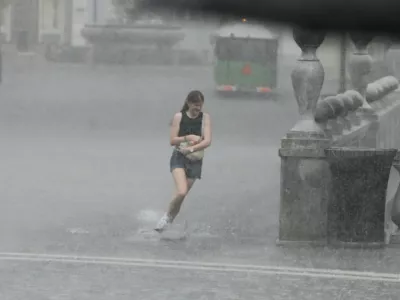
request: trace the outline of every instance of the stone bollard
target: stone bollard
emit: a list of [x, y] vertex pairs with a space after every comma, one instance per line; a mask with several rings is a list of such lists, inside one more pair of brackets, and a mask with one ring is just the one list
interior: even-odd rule
[[326, 244], [327, 222], [326, 212], [328, 196], [329, 169], [324, 157], [324, 149], [330, 146], [330, 140], [326, 135], [323, 126], [315, 121], [314, 114], [324, 80], [324, 70], [321, 63], [316, 55], [316, 51], [324, 40], [325, 32], [315, 32], [297, 28], [292, 31], [294, 39], [302, 52], [292, 73], [292, 82], [295, 95], [299, 108], [300, 119], [281, 141], [281, 148], [279, 152], [281, 159], [281, 188], [279, 234], [277, 243], [281, 245], [305, 243], [318, 244]]
[[384, 150], [369, 148], [330, 148], [325, 150], [329, 164], [332, 182], [328, 207], [328, 234], [329, 238], [328, 242], [330, 245], [364, 247], [381, 247], [385, 246], [388, 239], [385, 235], [385, 222], [386, 190], [393, 161], [397, 153], [397, 149], [390, 149]]

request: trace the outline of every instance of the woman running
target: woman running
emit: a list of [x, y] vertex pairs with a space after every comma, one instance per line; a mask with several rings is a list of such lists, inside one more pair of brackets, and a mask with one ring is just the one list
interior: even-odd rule
[[[170, 161], [170, 170], [174, 179], [175, 185], [175, 195], [170, 204], [168, 210], [160, 220], [155, 230], [161, 233], [170, 224], [174, 221], [180, 210], [183, 201], [192, 187], [196, 179], [201, 179], [202, 167], [203, 159], [193, 160], [188, 158], [187, 155], [205, 149], [210, 146], [212, 137], [210, 116], [206, 113], [202, 112], [204, 101], [204, 95], [199, 91], [190, 91], [181, 110], [181, 111], [175, 114], [172, 121], [170, 133], [170, 143], [174, 148]], [[182, 142], [189, 146], [181, 146]]]

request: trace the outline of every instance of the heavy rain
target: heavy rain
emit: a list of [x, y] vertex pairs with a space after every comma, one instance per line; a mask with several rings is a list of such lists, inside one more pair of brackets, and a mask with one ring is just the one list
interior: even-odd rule
[[[398, 251], [394, 243], [397, 226], [386, 217], [400, 201], [397, 191], [399, 177], [394, 167], [389, 175], [396, 151], [388, 152], [385, 165], [375, 169], [376, 189], [383, 192], [376, 196], [381, 204], [373, 207], [375, 234], [369, 225], [360, 229], [340, 213], [323, 207], [325, 193], [332, 193], [331, 202], [339, 197], [336, 192], [357, 184], [350, 176], [342, 187], [337, 180], [321, 188], [326, 170], [317, 163], [323, 158], [298, 152], [300, 139], [306, 145], [330, 139], [345, 150], [354, 145], [354, 139], [364, 140], [363, 122], [372, 122], [374, 113], [348, 114], [334, 107], [340, 92], [356, 110], [369, 103], [360, 102], [356, 108], [355, 92], [378, 103], [373, 109], [385, 108], [380, 118], [393, 120], [388, 125], [382, 120], [382, 130], [374, 148], [399, 149], [400, 139], [391, 137], [398, 131], [400, 103], [395, 69], [384, 68], [390, 58], [392, 67], [396, 65], [396, 48], [385, 49], [385, 40], [372, 41], [369, 56], [379, 67], [370, 79], [375, 85], [363, 95], [354, 66], [346, 67], [354, 50], [352, 42], [337, 34], [327, 34], [318, 46], [317, 56], [300, 48], [307, 34], [297, 40], [293, 36], [293, 28], [285, 24], [260, 24], [246, 17], [228, 19], [179, 11], [137, 12], [127, 1], [15, 0], [2, 2], [2, 54], [0, 96], [0, 197], [2, 205], [0, 212], [0, 300], [111, 300], [171, 300], [346, 299], [397, 299], [400, 281]], [[154, 230], [178, 191], [169, 167], [174, 147], [170, 143], [170, 129], [174, 115], [181, 111], [189, 91], [198, 90], [204, 95], [203, 111], [211, 117], [212, 142], [204, 154], [201, 176], [187, 194], [177, 217], [162, 232]], [[311, 72], [298, 79], [294, 71], [299, 62], [321, 62], [325, 74], [313, 81]], [[328, 116], [316, 100], [321, 98], [335, 112]], [[362, 206], [349, 206], [339, 199], [349, 214]], [[294, 167], [286, 165], [302, 156], [307, 158]], [[330, 169], [334, 175], [340, 168], [335, 165]], [[325, 156], [336, 155], [334, 147]], [[366, 146], [359, 141], [357, 150]], [[304, 73], [308, 65], [296, 71]], [[342, 119], [331, 125], [335, 117]]]

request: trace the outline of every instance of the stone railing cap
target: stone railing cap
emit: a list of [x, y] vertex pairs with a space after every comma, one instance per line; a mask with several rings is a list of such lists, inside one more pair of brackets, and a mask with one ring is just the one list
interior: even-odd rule
[[382, 149], [370, 148], [348, 147], [333, 147], [325, 149], [325, 153], [327, 157], [347, 158], [364, 157], [368, 156], [387, 155], [393, 155], [393, 157], [398, 153], [398, 149]]

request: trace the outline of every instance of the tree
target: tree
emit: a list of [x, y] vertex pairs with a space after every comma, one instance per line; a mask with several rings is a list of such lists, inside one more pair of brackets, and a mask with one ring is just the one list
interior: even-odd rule
[[112, 0], [113, 4], [114, 4], [117, 17], [122, 20], [127, 21], [131, 21], [135, 19], [137, 19], [131, 14], [136, 11], [135, 10], [135, 5], [136, 1], [134, 0]]
[[116, 9], [116, 13], [118, 17], [125, 20], [126, 21], [133, 21], [137, 20], [144, 14], [148, 13], [148, 11], [145, 11], [142, 4], [147, 0], [112, 0], [114, 5]]

